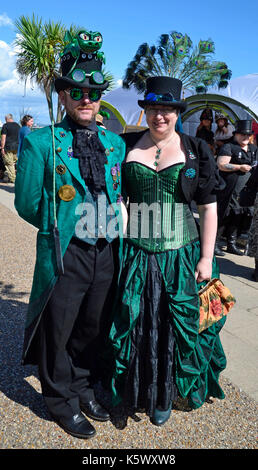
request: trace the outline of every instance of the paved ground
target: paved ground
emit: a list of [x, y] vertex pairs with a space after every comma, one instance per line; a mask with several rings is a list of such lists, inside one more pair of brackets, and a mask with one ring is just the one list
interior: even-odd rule
[[205, 404], [201, 409], [188, 413], [174, 410], [168, 423], [160, 429], [152, 426], [145, 415], [140, 416], [140, 423], [131, 419], [126, 428], [122, 430], [118, 429], [111, 423], [96, 423], [97, 435], [93, 440], [86, 441], [73, 438], [65, 433], [49, 419], [41, 395], [36, 369], [30, 366], [22, 367], [20, 363], [24, 320], [32, 279], [35, 256], [35, 246], [36, 230], [18, 217], [13, 205], [14, 193], [13, 185], [0, 183], [0, 234], [2, 259], [0, 265], [0, 340], [1, 367], [0, 384], [0, 449], [62, 449], [66, 448], [81, 449], [226, 449], [256, 449], [256, 428], [258, 392], [257, 357], [258, 295], [258, 284], [251, 280], [253, 260], [246, 256], [241, 257], [227, 254], [219, 259], [222, 280], [230, 288], [237, 298], [237, 304], [229, 315], [221, 336], [228, 363], [221, 380], [226, 396], [225, 400], [217, 400], [211, 405]]

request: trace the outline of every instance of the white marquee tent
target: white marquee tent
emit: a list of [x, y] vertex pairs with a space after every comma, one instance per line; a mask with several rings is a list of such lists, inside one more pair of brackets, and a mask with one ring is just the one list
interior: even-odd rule
[[[184, 98], [189, 106], [186, 111], [182, 116], [184, 133], [185, 132], [193, 136], [199, 123], [199, 116], [204, 108], [209, 107], [216, 111], [220, 111], [227, 115], [233, 124], [238, 119], [253, 119], [258, 122], [258, 74], [250, 74], [230, 80], [226, 89], [212, 89], [206, 94], [193, 94], [187, 90], [183, 90]], [[128, 126], [146, 126], [145, 114], [141, 114], [142, 109], [138, 105], [137, 101], [144, 96], [137, 93], [134, 88], [127, 90], [122, 88], [118, 88], [104, 95], [102, 102], [102, 108], [110, 113], [110, 120], [104, 120], [106, 127], [115, 132], [121, 132]]]

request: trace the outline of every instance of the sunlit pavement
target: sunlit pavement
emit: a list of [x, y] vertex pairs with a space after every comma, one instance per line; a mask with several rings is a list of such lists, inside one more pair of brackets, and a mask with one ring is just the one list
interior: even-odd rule
[[[229, 314], [225, 325], [221, 333], [221, 339], [227, 358], [227, 367], [224, 372], [224, 376], [231, 380], [237, 386], [251, 397], [258, 401], [258, 374], [257, 365], [258, 341], [257, 337], [258, 325], [258, 283], [252, 280], [251, 274], [254, 268], [254, 259], [247, 256], [239, 256], [231, 254], [225, 252], [225, 256], [217, 258], [220, 268], [221, 278], [224, 283], [236, 297], [236, 304]], [[13, 213], [17, 214], [14, 205], [14, 184], [8, 183], [2, 183], [0, 180], [0, 203], [7, 207]]]

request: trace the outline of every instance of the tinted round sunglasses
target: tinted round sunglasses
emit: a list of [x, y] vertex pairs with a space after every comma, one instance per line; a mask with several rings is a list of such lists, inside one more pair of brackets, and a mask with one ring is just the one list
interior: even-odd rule
[[101, 96], [101, 90], [97, 89], [90, 89], [89, 92], [82, 92], [84, 91], [80, 88], [73, 88], [69, 90], [63, 90], [68, 94], [69, 94], [72, 99], [76, 101], [80, 101], [84, 96], [87, 96], [88, 97], [90, 101], [95, 102], [99, 100]]

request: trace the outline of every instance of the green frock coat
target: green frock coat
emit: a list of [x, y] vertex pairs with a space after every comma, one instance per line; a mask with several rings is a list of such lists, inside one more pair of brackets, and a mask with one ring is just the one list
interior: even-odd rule
[[[26, 321], [23, 357], [23, 364], [37, 364], [35, 344], [37, 337], [36, 333], [41, 315], [58, 278], [58, 272], [53, 231], [54, 223], [53, 176], [53, 166], [55, 166], [54, 174], [55, 178], [56, 209], [57, 225], [59, 230], [61, 250], [63, 256], [74, 233], [76, 224], [80, 217], [77, 205], [85, 202], [86, 186], [79, 169], [79, 160], [72, 157], [72, 146], [73, 136], [66, 117], [62, 122], [54, 126], [54, 135], [52, 139], [51, 126], [43, 128], [33, 132], [24, 139], [23, 150], [19, 159], [15, 187], [15, 208], [20, 216], [38, 229], [37, 240], [36, 262]], [[98, 132], [99, 137], [106, 150], [107, 160], [105, 168], [107, 196], [111, 204], [120, 203], [121, 197], [121, 175], [118, 174], [114, 185], [114, 175], [117, 171], [116, 165], [121, 163], [125, 155], [125, 144], [119, 136], [107, 130], [99, 127]], [[59, 188], [64, 185], [69, 185], [74, 197], [70, 201], [61, 200], [58, 194]], [[117, 215], [119, 212], [119, 204], [115, 208]], [[55, 147], [55, 163], [53, 156], [53, 147]], [[122, 237], [120, 237], [120, 251], [122, 248]]]

